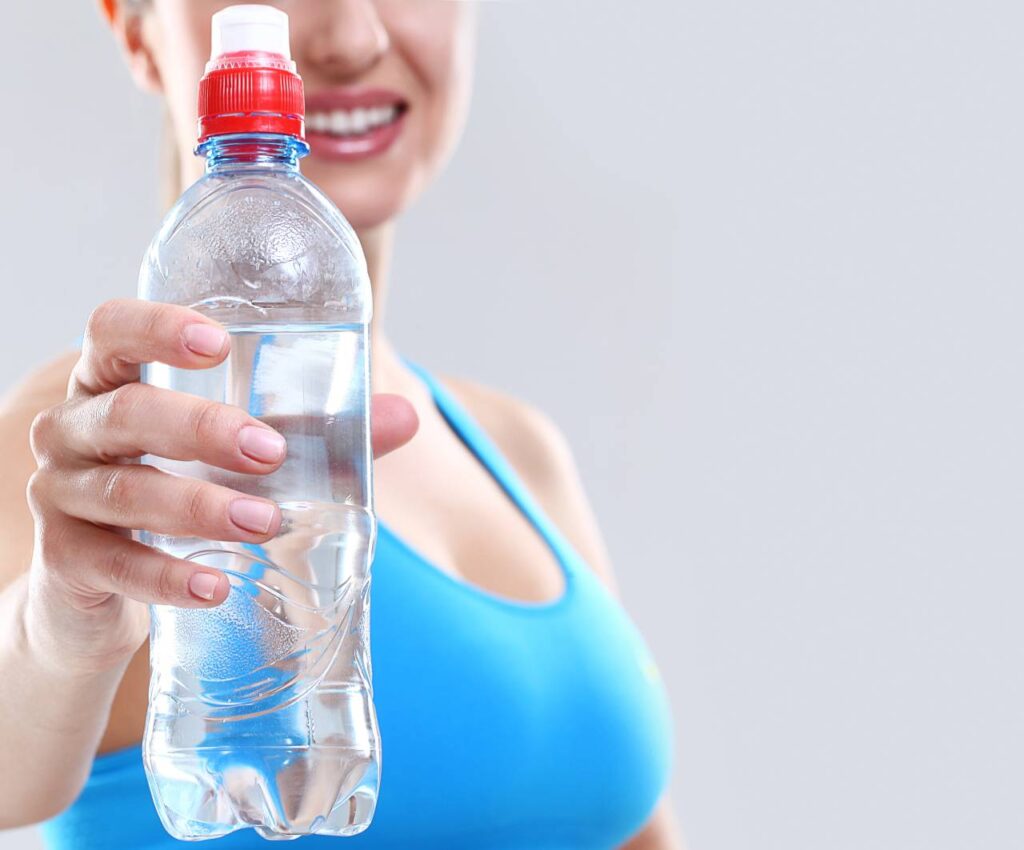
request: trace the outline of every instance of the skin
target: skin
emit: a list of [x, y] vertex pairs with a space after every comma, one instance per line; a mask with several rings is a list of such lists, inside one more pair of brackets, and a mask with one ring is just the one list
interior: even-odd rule
[[[209, 368], [225, 358], [229, 343], [216, 323], [186, 308], [124, 300], [99, 305], [90, 318], [82, 352], [65, 355], [30, 375], [0, 403], [0, 439], [5, 447], [0, 503], [6, 531], [0, 546], [0, 680], [21, 682], [0, 696], [0, 828], [36, 822], [62, 811], [78, 795], [95, 755], [141, 740], [149, 672], [146, 644], [148, 602], [207, 608], [222, 603], [229, 589], [223, 575], [133, 543], [123, 528], [259, 543], [273, 537], [281, 519], [276, 505], [205, 482], [174, 478], [126, 461], [150, 453], [256, 474], [274, 471], [285, 457], [272, 429], [236, 409], [137, 384], [140, 362], [159, 361], [184, 368]], [[373, 436], [377, 509], [380, 517], [439, 569], [506, 597], [541, 602], [561, 593], [563, 577], [545, 543], [443, 421], [427, 390], [396, 355], [382, 323], [396, 217], [438, 173], [454, 149], [465, 119], [471, 84], [475, 25], [474, 4], [420, 0], [287, 0], [280, 4], [290, 14], [293, 57], [310, 93], [327, 86], [356, 83], [398, 90], [409, 104], [404, 133], [386, 154], [351, 164], [308, 157], [302, 170], [336, 202], [356, 229], [367, 256], [375, 303]], [[166, 99], [182, 188], [198, 176], [203, 164], [194, 157], [195, 89], [209, 53], [209, 17], [224, 4], [210, 0], [157, 0], [135, 11], [106, 0], [100, 3], [138, 85]], [[516, 400], [466, 381], [445, 382], [494, 440], [540, 504], [595, 571], [615, 589], [608, 558], [566, 442], [544, 415]], [[663, 802], [627, 850], [673, 850], [683, 846], [667, 806]]]

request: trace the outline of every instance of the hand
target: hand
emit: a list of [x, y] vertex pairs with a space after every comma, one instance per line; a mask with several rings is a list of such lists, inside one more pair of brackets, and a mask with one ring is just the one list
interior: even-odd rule
[[[90, 317], [81, 356], [72, 373], [66, 401], [39, 414], [32, 426], [31, 443], [38, 467], [29, 484], [28, 496], [36, 527], [26, 628], [52, 661], [98, 670], [126, 662], [144, 640], [148, 626], [147, 603], [199, 608], [221, 604], [229, 592], [228, 578], [214, 569], [177, 558], [132, 540], [128, 529], [144, 529], [161, 534], [253, 543], [264, 543], [277, 533], [281, 520], [277, 504], [208, 482], [167, 474], [149, 466], [123, 462], [147, 454], [183, 461], [198, 461], [238, 473], [267, 474], [280, 467], [286, 452], [285, 441], [277, 432], [242, 409], [139, 383], [140, 363], [159, 362], [183, 369], [207, 369], [225, 360], [231, 343], [227, 333], [214, 321], [186, 307], [118, 299], [99, 306]], [[378, 395], [374, 397], [371, 427], [375, 457], [407, 443], [418, 428], [414, 408], [400, 396]]]

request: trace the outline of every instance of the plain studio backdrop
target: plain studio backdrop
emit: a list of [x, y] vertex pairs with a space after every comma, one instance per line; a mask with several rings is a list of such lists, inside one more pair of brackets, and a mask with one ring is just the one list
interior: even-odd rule
[[[1012, 2], [927, 2], [527, 0], [484, 5], [474, 106], [464, 143], [444, 177], [401, 222], [388, 323], [405, 354], [435, 370], [469, 376], [524, 397], [549, 412], [569, 436], [610, 546], [626, 604], [650, 641], [672, 698], [678, 731], [672, 798], [694, 850], [1007, 850], [1024, 846], [1024, 647], [1021, 513], [1024, 508], [1022, 276], [1023, 6]], [[132, 293], [139, 259], [158, 222], [158, 105], [134, 90], [90, 2], [8, 4], [2, 90], [6, 197], [0, 215], [6, 326], [0, 386], [68, 345], [98, 301]], [[33, 830], [0, 833], [1, 850], [40, 847]]]

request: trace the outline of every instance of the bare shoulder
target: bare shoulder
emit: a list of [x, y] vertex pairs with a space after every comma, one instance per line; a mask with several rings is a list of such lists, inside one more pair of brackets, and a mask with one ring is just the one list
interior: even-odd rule
[[590, 566], [611, 585], [612, 579], [609, 559], [567, 439], [555, 423], [539, 409], [515, 397], [464, 379], [445, 377], [444, 383], [491, 438], [546, 513]]
[[551, 419], [537, 408], [520, 399], [465, 379], [445, 378], [444, 382], [494, 441], [527, 484], [533, 488], [546, 491], [553, 485], [563, 483], [564, 476], [575, 472], [570, 448], [563, 434]]
[[0, 586], [4, 586], [28, 567], [31, 557], [33, 537], [32, 519], [25, 497], [26, 486], [36, 466], [30, 447], [29, 434], [32, 422], [39, 412], [65, 400], [69, 375], [79, 355], [69, 352], [30, 372], [0, 398], [0, 443], [6, 448], [0, 456], [0, 516], [3, 520], [5, 534], [0, 535]]
[[67, 388], [71, 372], [79, 357], [78, 352], [69, 351], [32, 370], [16, 383], [0, 397], [0, 417], [6, 417], [17, 412], [35, 408], [36, 413], [61, 401], [66, 397]]

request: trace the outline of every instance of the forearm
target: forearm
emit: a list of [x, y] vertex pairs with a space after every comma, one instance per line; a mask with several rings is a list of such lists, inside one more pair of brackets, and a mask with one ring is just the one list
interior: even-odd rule
[[116, 689], [129, 659], [103, 667], [91, 668], [75, 663], [75, 627], [61, 628], [54, 611], [41, 601], [31, 605], [28, 575], [16, 580], [0, 594], [0, 746], [0, 829], [34, 823], [57, 814], [72, 803], [84, 784], [105, 725]]

